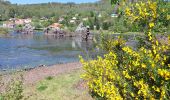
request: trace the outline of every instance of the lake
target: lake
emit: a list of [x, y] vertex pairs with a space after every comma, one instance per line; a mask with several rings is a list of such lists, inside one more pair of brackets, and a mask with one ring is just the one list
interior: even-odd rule
[[93, 55], [90, 54], [95, 51], [95, 47], [93, 42], [91, 41], [85, 42], [87, 41], [82, 41], [81, 39], [72, 37], [66, 37], [60, 38], [52, 36], [46, 36], [41, 32], [37, 32], [36, 34], [32, 35], [21, 34], [15, 33], [11, 33], [11, 37], [6, 37], [0, 38], [0, 70], [12, 70], [30, 68], [42, 65], [49, 65], [65, 63], [74, 62], [80, 61], [79, 60], [78, 55], [88, 56], [89, 58]]

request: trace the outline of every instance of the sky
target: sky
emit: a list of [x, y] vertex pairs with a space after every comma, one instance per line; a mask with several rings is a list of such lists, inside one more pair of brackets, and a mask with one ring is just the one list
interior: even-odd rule
[[55, 2], [60, 2], [65, 3], [69, 2], [82, 3], [95, 2], [100, 0], [9, 0], [11, 3], [16, 4], [16, 3], [19, 4], [31, 4], [42, 3]]

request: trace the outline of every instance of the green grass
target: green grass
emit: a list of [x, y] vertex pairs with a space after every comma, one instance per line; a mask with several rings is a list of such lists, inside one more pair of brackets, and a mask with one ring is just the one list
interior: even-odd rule
[[42, 84], [43, 85], [38, 86], [37, 89], [37, 90], [41, 92], [42, 91], [43, 91], [48, 88], [47, 86]]
[[3, 100], [3, 98], [0, 94], [0, 100]]
[[29, 95], [29, 99], [27, 100], [91, 100], [91, 96], [88, 94], [87, 90], [83, 90], [77, 89], [75, 85], [79, 82], [82, 71], [78, 70], [68, 73], [59, 75], [55, 77], [52, 77], [50, 76], [39, 82], [35, 85], [31, 86], [27, 86], [24, 91], [25, 96], [28, 97]]
[[3, 23], [3, 21], [0, 21], [0, 25], [4, 24]]
[[46, 80], [52, 80], [54, 78], [52, 76], [48, 76], [47, 78], [46, 76]]
[[8, 33], [8, 29], [4, 28], [0, 28], [0, 34], [7, 34]]

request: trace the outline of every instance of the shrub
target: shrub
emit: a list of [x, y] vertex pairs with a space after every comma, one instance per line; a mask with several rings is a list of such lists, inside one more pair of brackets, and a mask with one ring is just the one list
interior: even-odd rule
[[4, 93], [2, 97], [3, 99], [4, 100], [22, 100], [23, 98], [23, 84], [22, 79], [23, 81], [22, 75], [21, 78], [14, 79], [9, 83], [7, 88], [5, 94]]
[[[87, 81], [90, 93], [97, 99], [103, 100], [110, 99], [108, 100], [139, 99], [141, 100], [146, 99], [153, 100], [157, 99], [164, 100], [170, 100], [170, 57], [168, 56], [170, 52], [170, 46], [162, 44], [157, 40], [152, 32], [157, 22], [155, 20], [157, 15], [156, 11], [157, 7], [157, 3], [152, 1], [148, 0], [148, 2], [141, 2], [140, 4], [136, 4], [138, 8], [132, 10], [138, 10], [133, 12], [127, 8], [126, 11], [126, 15], [130, 17], [131, 23], [138, 21], [144, 21], [145, 31], [144, 37], [145, 43], [138, 48], [133, 49], [125, 43], [123, 39], [119, 37], [119, 38], [115, 40], [109, 39], [105, 40], [103, 47], [108, 52], [102, 57], [98, 57], [96, 60], [86, 61], [81, 58], [81, 62], [82, 62], [85, 72], [82, 77]], [[140, 9], [145, 9], [146, 7], [148, 11], [142, 10], [145, 12], [140, 11]], [[170, 41], [170, 37], [167, 42]]]
[[0, 28], [0, 34], [7, 34], [8, 33], [8, 29], [4, 28]]
[[125, 24], [125, 22], [124, 17], [120, 17], [122, 18], [114, 18], [113, 20], [113, 24], [112, 24], [110, 28], [109, 26], [109, 30], [116, 32], [123, 33], [128, 31], [129, 29], [128, 30], [126, 26], [129, 26]]
[[43, 91], [48, 88], [46, 85], [41, 85], [37, 87], [38, 92], [39, 91]]
[[[143, 99], [170, 99], [169, 97], [170, 91], [170, 65], [167, 61], [168, 57], [163, 53], [167, 52], [170, 48], [166, 46], [162, 45], [162, 46], [157, 44], [155, 45], [153, 44], [151, 49], [147, 49], [143, 47], [138, 50], [140, 51], [136, 51], [127, 46], [122, 46], [122, 43], [121, 45], [117, 45], [117, 47], [121, 47], [118, 52], [112, 51], [111, 51], [103, 57], [105, 58], [100, 57], [99, 56], [97, 60], [94, 60], [87, 62], [81, 59], [81, 61], [83, 64], [85, 70], [84, 79], [88, 81], [88, 85], [91, 93], [95, 94], [96, 97], [104, 99], [136, 99], [134, 98]], [[114, 44], [118, 44], [115, 41]]]
[[103, 22], [102, 26], [103, 30], [108, 30], [110, 25], [108, 22]]
[[52, 80], [54, 78], [52, 76], [48, 76], [47, 78], [46, 76], [46, 80]]

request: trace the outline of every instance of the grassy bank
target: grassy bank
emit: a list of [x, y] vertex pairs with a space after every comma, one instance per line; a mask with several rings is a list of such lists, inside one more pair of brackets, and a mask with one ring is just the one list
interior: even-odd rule
[[[9, 92], [13, 94], [9, 94], [15, 98], [16, 96], [15, 90], [15, 89], [23, 91], [21, 95], [23, 96], [23, 99], [21, 100], [92, 100], [91, 96], [89, 95], [87, 90], [86, 90], [82, 84], [84, 84], [84, 82], [82, 82], [80, 77], [83, 71], [81, 70], [83, 69], [77, 69], [75, 70], [74, 70], [60, 74], [57, 75], [53, 77], [51, 76], [46, 77], [43, 79], [35, 83], [31, 84], [25, 84], [24, 83], [23, 88], [16, 87], [16, 85], [14, 86], [10, 85], [13, 87], [15, 87], [13, 91], [12, 89], [13, 92]], [[12, 77], [17, 78], [15, 77], [21, 76], [18, 74], [23, 74], [27, 72], [19, 72], [21, 73], [11, 74], [9, 78]], [[0, 100], [5, 100], [1, 97], [3, 96], [0, 96]], [[15, 100], [17, 99], [13, 99]]]
[[0, 35], [4, 35], [8, 33], [8, 29], [4, 28], [0, 28]]
[[26, 86], [24, 89], [24, 93], [25, 97], [28, 97], [28, 100], [89, 100], [92, 98], [88, 95], [87, 91], [78, 89], [77, 90], [76, 86], [80, 80], [80, 75], [82, 72], [81, 70], [77, 70], [67, 73], [61, 74], [55, 77], [50, 77], [52, 76], [47, 77], [43, 80], [42, 80], [36, 84], [31, 86]]
[[81, 70], [77, 70], [67, 73], [61, 74], [55, 77], [47, 77], [43, 80], [34, 85], [30, 86], [25, 86], [24, 89], [24, 93], [25, 97], [29, 97], [28, 100], [89, 100], [92, 98], [88, 95], [87, 91], [78, 89], [76, 86], [80, 80], [80, 75], [82, 72]]

